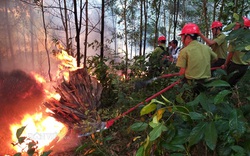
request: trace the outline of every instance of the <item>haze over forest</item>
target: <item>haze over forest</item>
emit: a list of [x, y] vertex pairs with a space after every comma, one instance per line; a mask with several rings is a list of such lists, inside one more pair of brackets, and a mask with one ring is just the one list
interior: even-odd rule
[[210, 28], [210, 23], [215, 20], [220, 20], [225, 25], [229, 23], [232, 18], [234, 12], [242, 16], [247, 16], [249, 12], [249, 5], [248, 1], [240, 1], [232, 2], [228, 0], [220, 1], [178, 0], [162, 1], [163, 0], [145, 1], [126, 0], [122, 1], [89, 1], [35, 0], [1, 0], [0, 19], [1, 19], [0, 30], [1, 35], [0, 46], [0, 69], [4, 71], [10, 69], [15, 69], [20, 68], [26, 71], [35, 71], [46, 74], [50, 64], [51, 71], [55, 68], [52, 54], [53, 50], [57, 50], [59, 46], [57, 43], [61, 44], [66, 51], [71, 55], [77, 58], [78, 65], [86, 64], [87, 56], [96, 55], [114, 58], [115, 54], [121, 56], [126, 63], [135, 56], [146, 55], [156, 46], [158, 36], [165, 35], [169, 41], [173, 39], [179, 40], [178, 34], [185, 23], [189, 22], [193, 22], [198, 24], [204, 34], [211, 37]]

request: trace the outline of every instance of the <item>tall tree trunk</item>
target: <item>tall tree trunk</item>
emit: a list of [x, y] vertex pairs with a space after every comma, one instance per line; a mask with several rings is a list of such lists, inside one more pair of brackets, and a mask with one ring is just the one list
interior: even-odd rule
[[86, 6], [85, 10], [86, 16], [86, 20], [85, 24], [86, 23], [85, 30], [85, 34], [84, 49], [84, 68], [88, 67], [86, 66], [87, 54], [88, 40], [88, 19], [89, 21], [88, 14], [88, 0], [86, 0], [85, 4]]
[[66, 49], [69, 55], [73, 56], [72, 49], [71, 48], [71, 44], [69, 39], [68, 26], [68, 17], [67, 8], [67, 4], [66, 0], [64, 0], [64, 12], [65, 24], [65, 28], [66, 42]]
[[[159, 34], [158, 29], [158, 23], [161, 11], [161, 7], [162, 1], [160, 0], [156, 2], [156, 1], [154, 2], [158, 4], [154, 6], [156, 7], [155, 10], [156, 14], [155, 23], [155, 41], [157, 41], [159, 35], [157, 34]], [[155, 43], [154, 47], [155, 47], [158, 45]]]
[[[73, 0], [74, 8], [74, 17], [75, 21], [76, 35], [75, 39], [77, 46], [77, 67], [80, 67], [80, 56], [81, 58], [80, 53], [80, 24], [82, 23], [78, 24], [78, 15], [77, 4], [77, 0]], [[82, 0], [81, 1], [82, 3]]]
[[213, 9], [212, 21], [215, 21], [216, 14], [217, 0], [214, 0]]
[[[67, 9], [68, 11], [67, 4], [66, 0], [63, 0], [63, 6], [62, 8], [61, 1], [62, 0], [58, 0], [58, 2], [60, 10], [60, 14], [63, 26], [66, 39], [66, 50], [69, 55], [73, 56], [72, 49], [71, 51], [71, 46], [69, 37], [68, 24], [68, 16]], [[64, 10], [64, 12], [62, 11]], [[62, 9], [63, 7], [63, 10]]]
[[[186, 18], [186, 6], [185, 8], [186, 4], [186, 0], [183, 0], [183, 2], [182, 6], [184, 6], [183, 9], [183, 20], [187, 19]], [[185, 20], [185, 22], [186, 22], [186, 21]]]
[[146, 9], [144, 8], [143, 7], [143, 0], [141, 0], [140, 3], [140, 23], [139, 38], [139, 56], [143, 55], [142, 54], [142, 43], [143, 29], [143, 9]]
[[34, 71], [35, 65], [35, 61], [34, 54], [35, 56], [34, 51], [34, 32], [33, 28], [34, 18], [33, 14], [34, 16], [33, 9], [32, 11], [31, 6], [29, 6], [30, 18], [30, 36], [31, 34], [30, 38], [31, 40], [30, 45], [31, 49], [31, 53], [32, 59], [31, 57], [32, 64], [32, 68]]
[[207, 0], [203, 0], [203, 15], [205, 22], [204, 20], [205, 24], [205, 36], [208, 36], [209, 32], [209, 26], [207, 14]]
[[22, 32], [23, 41], [24, 47], [23, 45], [24, 53], [25, 61], [29, 62], [27, 61], [29, 61], [28, 54], [27, 50], [28, 52], [27, 47], [27, 43], [25, 31], [26, 31], [25, 27], [23, 27], [23, 34]]
[[47, 29], [45, 21], [45, 14], [44, 16], [45, 12], [44, 9], [43, 0], [41, 0], [42, 7], [41, 5], [42, 17], [43, 25], [45, 38], [44, 39], [44, 43], [47, 56], [48, 66], [48, 73], [50, 81], [52, 81], [51, 73], [50, 72], [51, 68], [50, 61], [50, 57], [48, 48], [47, 37], [48, 39], [47, 35], [48, 31], [47, 33]]
[[179, 11], [179, 0], [174, 0], [174, 28], [173, 39], [176, 39], [176, 32], [177, 24], [178, 20], [177, 22]]
[[127, 13], [126, 15], [127, 9], [127, 0], [124, 0], [123, 16], [124, 20], [125, 35], [125, 75], [127, 78], [128, 64], [128, 46], [127, 42], [128, 44], [128, 39], [127, 34], [128, 36], [127, 32], [128, 34], [127, 25]]
[[117, 36], [116, 33], [117, 35], [116, 29], [117, 31], [116, 27], [117, 19], [114, 13], [114, 9], [115, 8], [111, 7], [112, 20], [112, 24], [114, 29], [114, 34], [113, 32], [114, 36], [114, 48], [115, 56], [117, 56]]
[[145, 58], [146, 54], [145, 51], [146, 47], [147, 33], [147, 15], [148, 17], [147, 12], [147, 8], [148, 4], [147, 6], [148, 1], [146, 0], [144, 0], [144, 20], [145, 18], [144, 23], [144, 27], [145, 25], [144, 32], [144, 39], [143, 44], [144, 42], [143, 49], [143, 55]]
[[9, 21], [8, 10], [7, 1], [4, 1], [5, 8], [4, 12], [5, 11], [6, 24], [6, 28], [8, 36], [7, 35], [8, 41], [8, 45], [10, 52], [10, 56], [11, 56], [10, 58], [12, 59], [12, 63], [10, 63], [10, 67], [11, 66], [15, 68], [16, 66], [15, 57], [13, 47], [12, 39], [12, 35], [11, 31], [12, 32], [10, 24], [9, 26]]
[[238, 0], [234, 0], [234, 7], [233, 12], [236, 13], [237, 13], [238, 5]]
[[[164, 28], [165, 28], [163, 33], [166, 38], [167, 36], [167, 30], [166, 21], [167, 17], [166, 14], [166, 10], [164, 7], [163, 12], [163, 22], [164, 26], [163, 24]], [[165, 6], [165, 5], [164, 4], [164, 6]]]
[[218, 20], [221, 21], [224, 8], [225, 4], [225, 0], [222, 0], [219, 14]]
[[101, 42], [100, 55], [100, 59], [103, 60], [104, 54], [104, 30], [105, 16], [105, 3], [104, 5], [105, 1], [106, 0], [102, 0], [102, 8], [101, 15], [102, 13], [101, 20]]
[[[169, 14], [168, 19], [168, 24], [169, 22], [168, 29], [168, 41], [172, 40], [171, 39], [170, 37], [172, 33], [171, 31], [172, 25], [173, 21], [172, 23], [173, 15], [171, 14]], [[171, 3], [173, 2], [169, 1], [168, 4], [168, 8], [171, 8]]]

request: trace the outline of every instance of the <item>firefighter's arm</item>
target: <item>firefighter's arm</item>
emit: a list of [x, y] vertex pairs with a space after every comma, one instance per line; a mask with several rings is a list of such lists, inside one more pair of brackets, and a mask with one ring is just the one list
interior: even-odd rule
[[214, 44], [215, 44], [217, 43], [213, 40], [209, 39], [206, 37], [201, 33], [198, 35], [210, 46]]
[[221, 67], [222, 67], [222, 69], [228, 68], [227, 67], [228, 63], [231, 61], [233, 54], [233, 52], [229, 52], [229, 53], [225, 62]]

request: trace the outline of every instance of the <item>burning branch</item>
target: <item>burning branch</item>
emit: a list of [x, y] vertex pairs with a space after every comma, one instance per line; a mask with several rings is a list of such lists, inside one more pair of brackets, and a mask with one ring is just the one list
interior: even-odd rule
[[[102, 91], [102, 87], [100, 83], [94, 78], [89, 76], [86, 69], [77, 69], [77, 70], [69, 72], [69, 80], [67, 81], [64, 80], [62, 83], [55, 88], [56, 92], [61, 95], [60, 101], [53, 98], [49, 100], [44, 103], [45, 106], [53, 112], [50, 115], [70, 128], [76, 128], [84, 132], [89, 132], [90, 129], [95, 128], [101, 124], [100, 118], [97, 112], [97, 109], [100, 105], [100, 99]], [[88, 127], [92, 126], [92, 128]]]

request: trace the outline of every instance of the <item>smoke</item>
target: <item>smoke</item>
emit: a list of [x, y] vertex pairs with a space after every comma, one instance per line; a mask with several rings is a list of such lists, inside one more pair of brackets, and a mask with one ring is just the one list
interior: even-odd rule
[[11, 136], [10, 125], [15, 123], [19, 123], [23, 117], [24, 114], [29, 113], [33, 113], [41, 109], [41, 106], [44, 94], [43, 93], [43, 86], [37, 83], [35, 79], [30, 75], [21, 70], [14, 70], [11, 72], [4, 72], [0, 71], [0, 114], [0, 156], [10, 152], [10, 148], [12, 141]]
[[15, 70], [9, 73], [5, 72], [0, 72], [0, 98], [2, 99], [1, 103], [7, 103], [11, 104], [16, 105], [15, 103], [18, 102], [32, 99], [33, 98], [41, 97], [42, 93], [43, 95], [43, 90], [42, 85], [38, 84], [35, 79], [23, 71], [19, 70]]

